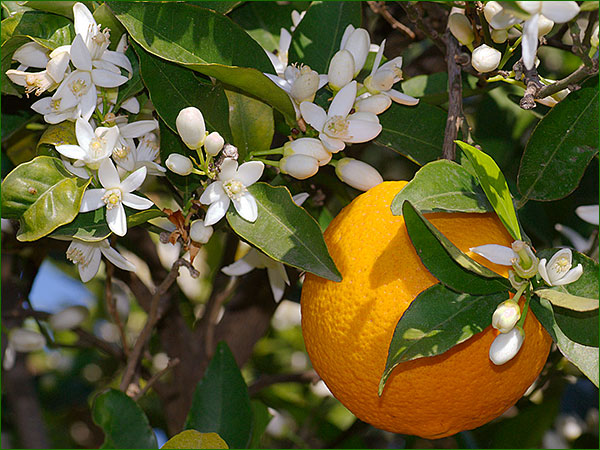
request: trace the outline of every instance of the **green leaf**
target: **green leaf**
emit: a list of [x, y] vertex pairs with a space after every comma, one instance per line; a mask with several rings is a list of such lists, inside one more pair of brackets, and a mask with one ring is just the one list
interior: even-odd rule
[[404, 313], [397, 325], [389, 347], [387, 362], [379, 386], [379, 396], [383, 391], [384, 385], [392, 371], [398, 364], [419, 358], [438, 355], [465, 341], [483, 330], [491, 324], [492, 314], [499, 303], [506, 299], [506, 293], [501, 293], [485, 296], [474, 296], [455, 292], [445, 287], [441, 284], [436, 284], [419, 294]]
[[[115, 14], [133, 38], [147, 51], [166, 60], [180, 64], [251, 94], [277, 109], [289, 120], [295, 122], [295, 111], [287, 94], [261, 72], [274, 72], [272, 64], [262, 48], [243, 29], [226, 17], [213, 11], [180, 2], [175, 3], [149, 2], [114, 2], [107, 2]], [[146, 19], [152, 16], [152, 22]]]
[[[448, 76], [447, 72], [439, 72], [427, 75], [419, 75], [406, 80], [401, 83], [402, 91], [408, 95], [418, 98], [423, 102], [433, 105], [442, 105], [448, 101]], [[463, 74], [462, 82], [462, 97], [465, 98], [487, 92], [501, 85], [498, 83], [490, 83], [482, 88], [476, 87], [479, 79], [471, 75], [467, 75]]]
[[144, 88], [144, 84], [141, 77], [140, 70], [140, 64], [137, 56], [131, 45], [126, 51], [125, 54], [131, 62], [133, 72], [131, 78], [123, 85], [119, 86], [117, 95], [116, 106], [120, 106], [124, 101], [140, 93]]
[[261, 448], [260, 444], [261, 438], [273, 416], [269, 412], [267, 406], [259, 400], [252, 400], [251, 404], [253, 415], [253, 428], [251, 441], [249, 447], [253, 449]]
[[201, 433], [195, 430], [186, 430], [179, 433], [167, 441], [160, 449], [228, 449], [227, 443], [216, 433]]
[[[39, 1], [31, 1], [23, 2], [26, 6], [38, 10], [57, 14], [73, 20], [74, 17], [73, 12], [73, 5], [78, 2], [72, 1]], [[90, 11], [94, 11], [94, 6], [92, 1], [82, 1], [81, 3], [85, 4]], [[109, 26], [103, 23], [105, 22], [100, 22], [105, 26]]]
[[594, 84], [571, 93], [553, 108], [536, 126], [526, 146], [520, 165], [517, 185], [524, 198], [542, 201], [556, 200], [565, 197], [575, 190], [592, 158], [598, 154], [598, 121], [598, 86]]
[[158, 449], [156, 438], [146, 416], [139, 406], [129, 397], [124, 393], [115, 389], [111, 389], [102, 393], [95, 398], [92, 409], [92, 419], [103, 431], [105, 435], [105, 440], [101, 448], [112, 449], [126, 448], [147, 449]]
[[102, 3], [99, 7], [94, 10], [93, 16], [97, 23], [102, 26], [102, 28], [110, 28], [110, 41], [109, 50], [115, 50], [122, 36], [125, 32], [125, 28], [121, 24], [116, 18], [106, 3]]
[[471, 294], [490, 294], [500, 292], [506, 293], [510, 286], [509, 281], [470, 258], [458, 248], [447, 238], [434, 227], [408, 200], [403, 203], [403, 213], [408, 234], [414, 247], [422, 262], [432, 274], [447, 287], [454, 290]]
[[414, 207], [422, 213], [446, 211], [457, 212], [474, 212], [478, 213], [489, 212], [493, 210], [475, 177], [459, 164], [446, 160], [440, 160], [426, 164], [418, 171], [410, 182], [396, 195], [391, 205], [391, 210], [394, 215], [402, 215], [402, 205], [405, 200], [410, 201]]
[[591, 11], [596, 10], [600, 7], [599, 6], [598, 2], [594, 1], [583, 1], [580, 6], [580, 11]]
[[319, 73], [327, 73], [329, 62], [335, 53], [339, 50], [342, 36], [347, 26], [351, 24], [355, 27], [359, 27], [361, 23], [361, 2], [313, 2], [306, 12], [305, 16], [293, 33], [292, 41], [289, 52], [289, 62], [301, 62]]
[[37, 145], [36, 151], [38, 155], [46, 155], [51, 156], [55, 150], [55, 146], [68, 144], [77, 145], [78, 143], [75, 132], [75, 122], [65, 121], [60, 123], [49, 126], [42, 135]]
[[246, 384], [229, 348], [225, 342], [220, 342], [217, 346], [215, 354], [208, 367], [204, 376], [197, 385], [185, 425], [185, 429], [192, 429], [202, 432], [216, 432], [226, 441], [230, 448], [247, 448], [252, 432], [252, 412]]
[[480, 150], [472, 146], [461, 141], [455, 141], [464, 152], [475, 171], [477, 178], [487, 197], [489, 202], [492, 206], [507, 230], [515, 240], [520, 240], [522, 237], [511, 195], [506, 182], [505, 178], [500, 169], [491, 157]]
[[199, 6], [203, 8], [210, 9], [222, 14], [227, 14], [236, 8], [236, 6], [244, 2], [239, 1], [215, 1], [200, 0], [196, 1], [190, 1], [189, 3]]
[[238, 149], [240, 161], [244, 161], [247, 155], [254, 151], [267, 150], [270, 148], [273, 139], [274, 131], [273, 109], [265, 103], [243, 94], [229, 90], [225, 91], [229, 104], [229, 123], [233, 136], [233, 143]]
[[[76, 218], [71, 222], [56, 229], [49, 236], [60, 239], [69, 239], [74, 238], [88, 242], [95, 242], [103, 240], [110, 236], [112, 232], [108, 226], [105, 213], [106, 208], [100, 208], [96, 210], [78, 214]], [[127, 219], [127, 223], [128, 229], [142, 224], [154, 218], [166, 215], [159, 209], [154, 207], [141, 211], [124, 206]]]
[[27, 163], [21, 164], [10, 173], [2, 182], [1, 195], [2, 213], [4, 218], [18, 218], [21, 224], [16, 238], [21, 241], [31, 241], [36, 240], [50, 233], [60, 226], [70, 222], [77, 216], [84, 192], [91, 180], [83, 180], [74, 176], [67, 171], [59, 159], [45, 156], [39, 156]]
[[207, 127], [210, 131], [218, 131], [226, 141], [231, 142], [233, 138], [229, 124], [229, 105], [223, 89], [220, 83], [215, 85], [199, 80], [192, 71], [173, 63], [164, 60], [147, 52], [137, 44], [131, 43], [139, 57], [142, 78], [148, 89], [152, 102], [158, 113], [172, 131], [177, 132], [176, 119], [180, 111], [187, 107], [194, 106], [202, 111]]
[[[544, 299], [538, 299], [533, 298], [530, 303], [530, 307], [536, 317], [549, 333], [563, 355], [572, 363], [581, 370], [583, 374], [587, 377], [598, 387], [599, 385], [599, 351], [596, 339], [596, 346], [583, 345], [572, 340], [563, 332], [556, 319], [552, 306], [548, 300]], [[596, 327], [597, 325], [597, 315], [596, 317]]]
[[595, 310], [599, 308], [599, 303], [598, 299], [591, 299], [549, 289], [539, 289], [535, 291], [536, 295], [547, 300], [554, 305], [564, 308], [582, 312]]
[[374, 140], [375, 144], [388, 148], [404, 156], [417, 164], [422, 165], [440, 158], [442, 154], [443, 139], [446, 122], [446, 113], [437, 107], [424, 103], [420, 103], [416, 106], [406, 106], [393, 103], [387, 111], [378, 116], [382, 127], [382, 133]]
[[265, 183], [257, 183], [248, 187], [248, 191], [253, 195], [257, 203], [258, 211], [257, 221], [251, 223], [240, 217], [232, 205], [227, 213], [227, 219], [230, 225], [237, 234], [258, 248], [272, 258], [294, 267], [310, 272], [333, 281], [341, 281], [341, 276], [329, 254], [318, 224], [305, 210], [294, 203], [291, 195], [286, 187], [273, 187]]
[[[178, 134], [173, 131], [167, 126], [163, 120], [159, 120], [159, 127], [161, 139], [160, 148], [160, 158], [163, 162], [167, 160], [168, 156], [172, 153], [177, 153], [197, 159], [197, 155], [185, 146]], [[168, 169], [165, 174], [168, 181], [174, 186], [182, 192], [184, 205], [190, 199], [193, 194], [201, 185], [201, 178], [195, 174], [191, 174], [187, 176], [178, 175]]]

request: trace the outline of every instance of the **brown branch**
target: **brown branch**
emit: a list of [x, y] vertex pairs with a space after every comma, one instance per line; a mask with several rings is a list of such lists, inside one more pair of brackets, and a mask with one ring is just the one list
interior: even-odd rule
[[209, 360], [213, 357], [216, 346], [215, 339], [215, 330], [219, 313], [225, 301], [229, 298], [236, 288], [238, 284], [238, 277], [231, 277], [226, 286], [222, 291], [214, 292], [207, 304], [205, 311], [205, 320], [204, 349], [206, 356]]
[[180, 358], [175, 358], [170, 360], [165, 368], [155, 374], [149, 379], [145, 385], [133, 398], [137, 402], [159, 379], [174, 367], [180, 363]]
[[420, 6], [417, 1], [416, 5], [411, 2], [399, 2], [400, 6], [403, 8], [411, 22], [415, 23], [418, 29], [435, 44], [442, 53], [445, 54], [446, 50], [445, 42], [438, 32], [423, 20], [422, 13]]
[[549, 85], [542, 87], [536, 94], [535, 98], [545, 98], [571, 86], [578, 84], [587, 78], [598, 74], [598, 58], [597, 56], [592, 59], [593, 66], [589, 67], [585, 65], [580, 66], [578, 69], [563, 79]]
[[320, 380], [319, 375], [313, 370], [304, 371], [304, 372], [263, 376], [259, 377], [256, 381], [249, 386], [248, 391], [251, 396], [256, 394], [263, 389], [274, 384], [294, 382], [295, 383], [309, 383], [314, 384]]
[[447, 53], [448, 83], [449, 98], [447, 119], [444, 137], [442, 158], [450, 160], [455, 160], [456, 152], [455, 140], [457, 139], [459, 130], [463, 119], [462, 104], [462, 84], [461, 69], [457, 61], [459, 53], [459, 47], [458, 43], [448, 29], [446, 33]]
[[105, 299], [108, 311], [113, 321], [117, 326], [123, 351], [126, 356], [128, 356], [129, 349], [128, 348], [126, 335], [123, 324], [117, 311], [112, 289], [112, 279], [114, 271], [114, 266], [108, 261], [106, 261], [106, 270], [105, 293]]
[[367, 1], [368, 5], [374, 13], [382, 16], [392, 27], [392, 28], [403, 32], [410, 37], [409, 38], [414, 40], [416, 37], [415, 33], [408, 27], [397, 20], [389, 11], [385, 5], [385, 1]]

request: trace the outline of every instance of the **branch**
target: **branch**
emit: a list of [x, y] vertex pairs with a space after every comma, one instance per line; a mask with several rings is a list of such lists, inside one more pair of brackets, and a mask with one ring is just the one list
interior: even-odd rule
[[248, 391], [251, 396], [256, 394], [263, 389], [274, 384], [294, 382], [297, 383], [309, 383], [314, 384], [320, 380], [320, 378], [314, 370], [309, 370], [304, 372], [287, 374], [280, 374], [260, 377], [253, 383], [249, 386]]
[[589, 67], [585, 65], [580, 66], [577, 70], [565, 78], [549, 85], [542, 87], [537, 93], [535, 98], [545, 98], [571, 86], [581, 82], [587, 78], [598, 74], [598, 58], [596, 55], [592, 60], [593, 66]]
[[448, 29], [446, 33], [447, 53], [448, 85], [449, 99], [447, 120], [444, 137], [442, 158], [450, 160], [454, 160], [456, 155], [456, 149], [454, 141], [457, 139], [463, 116], [462, 107], [462, 86], [461, 69], [457, 61], [459, 53], [459, 48], [458, 43]]
[[216, 347], [215, 342], [215, 330], [219, 313], [221, 308], [226, 300], [229, 298], [236, 288], [238, 284], [238, 277], [233, 277], [229, 279], [226, 287], [221, 291], [217, 292], [213, 290], [213, 294], [209, 300], [205, 312], [205, 320], [204, 349], [207, 359], [212, 359]]
[[399, 30], [407, 34], [413, 41], [416, 37], [415, 33], [408, 27], [397, 20], [389, 11], [385, 5], [385, 2], [373, 1], [366, 1], [374, 13], [380, 15], [391, 25], [393, 29]]
[[434, 43], [444, 55], [446, 52], [446, 46], [444, 41], [438, 32], [423, 20], [422, 14], [422, 10], [411, 2], [399, 2], [400, 6], [404, 9], [410, 21], [415, 23], [418, 29]]
[[540, 80], [535, 66], [532, 70], [526, 70], [523, 72], [525, 85], [526, 87], [525, 92], [520, 102], [520, 107], [525, 110], [530, 110], [536, 107], [535, 98], [538, 98], [539, 92], [543, 85]]
[[180, 363], [180, 358], [175, 358], [170, 360], [165, 368], [155, 374], [149, 379], [145, 385], [133, 398], [137, 402], [159, 379], [174, 367]]
[[113, 321], [117, 326], [123, 351], [127, 357], [128, 355], [128, 348], [125, 330], [117, 311], [112, 291], [112, 279], [114, 271], [114, 266], [107, 259], [106, 264], [105, 296], [105, 298], [107, 309]]

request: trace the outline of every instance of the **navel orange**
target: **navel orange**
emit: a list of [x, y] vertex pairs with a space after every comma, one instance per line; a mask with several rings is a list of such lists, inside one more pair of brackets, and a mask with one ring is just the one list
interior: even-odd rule
[[[519, 399], [540, 373], [548, 356], [551, 339], [530, 310], [524, 323], [525, 341], [518, 355], [505, 365], [495, 366], [489, 359], [489, 348], [497, 333], [491, 326], [465, 342], [440, 355], [402, 363], [395, 368], [388, 380], [382, 395], [378, 397], [378, 385], [385, 366], [390, 342], [397, 323], [405, 310], [419, 293], [437, 282], [421, 262], [408, 236], [403, 217], [391, 215], [390, 206], [393, 199], [407, 182], [384, 182], [358, 197], [332, 221], [325, 233], [325, 239], [330, 253], [343, 277], [343, 282], [336, 283], [307, 273], [302, 290], [302, 328], [307, 350], [314, 367], [336, 398], [360, 419], [384, 430], [430, 438], [440, 438], [480, 426], [500, 415]], [[503, 276], [507, 276], [507, 267], [496, 265], [470, 252], [469, 247], [493, 243], [509, 246], [512, 240], [495, 214], [433, 213], [425, 216], [460, 249], [474, 259]]]

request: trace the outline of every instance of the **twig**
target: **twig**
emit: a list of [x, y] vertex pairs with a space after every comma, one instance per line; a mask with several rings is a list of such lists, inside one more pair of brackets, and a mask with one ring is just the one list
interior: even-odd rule
[[137, 402], [156, 382], [172, 368], [180, 363], [180, 358], [175, 358], [170, 360], [165, 368], [155, 374], [149, 379], [145, 385], [133, 398]]
[[124, 354], [128, 356], [129, 351], [127, 343], [126, 335], [123, 324], [117, 311], [112, 290], [112, 279], [114, 271], [114, 266], [108, 261], [106, 261], [106, 271], [105, 294], [105, 299], [108, 311], [112, 319], [117, 326]]
[[254, 395], [263, 389], [274, 384], [291, 382], [302, 383], [310, 383], [314, 384], [320, 380], [320, 378], [314, 370], [310, 370], [302, 372], [287, 374], [282, 374], [267, 376], [262, 376], [249, 386], [248, 390], [250, 395]]
[[593, 63], [590, 57], [587, 53], [587, 50], [589, 50], [589, 46], [582, 43], [580, 36], [581, 31], [579, 27], [576, 22], [571, 22], [569, 25], [569, 29], [571, 37], [573, 41], [573, 45], [572, 50], [576, 55], [580, 57], [584, 65], [588, 67], [592, 67]]
[[210, 298], [205, 311], [206, 316], [206, 332], [204, 337], [205, 349], [205, 353], [208, 359], [212, 359], [215, 349], [215, 330], [219, 313], [222, 306], [227, 299], [234, 291], [238, 284], [238, 277], [231, 277], [229, 280], [225, 288], [221, 291], [217, 293]]
[[544, 98], [554, 94], [570, 86], [575, 85], [587, 78], [598, 74], [598, 58], [597, 56], [592, 59], [593, 66], [589, 67], [585, 65], [580, 66], [578, 69], [565, 78], [549, 85], [542, 87], [537, 93], [536, 98]]
[[161, 298], [176, 280], [179, 274], [179, 268], [186, 265], [193, 277], [197, 272], [185, 258], [179, 258], [174, 262], [170, 271], [167, 276], [158, 287], [151, 300], [150, 305], [150, 309], [147, 320], [128, 358], [127, 365], [122, 379], [120, 385], [120, 390], [125, 392], [135, 375], [138, 364], [144, 348], [152, 333], [153, 328], [160, 319], [164, 312], [164, 308], [159, 308]]
[[447, 52], [448, 86], [449, 98], [447, 119], [444, 137], [442, 158], [454, 161], [456, 154], [456, 149], [454, 141], [457, 139], [463, 116], [462, 109], [462, 86], [461, 69], [456, 60], [459, 52], [459, 48], [458, 43], [448, 29], [446, 33]]
[[402, 31], [412, 39], [415, 39], [416, 37], [415, 33], [408, 27], [397, 20], [389, 11], [385, 5], [385, 1], [367, 1], [368, 4], [373, 12], [382, 16], [394, 29]]
[[488, 45], [492, 46], [492, 40], [490, 32], [490, 27], [485, 17], [484, 12], [484, 7], [483, 2], [477, 0], [476, 5], [477, 14], [484, 34], [484, 42]]
[[[524, 77], [524, 81], [526, 88], [523, 97], [520, 101], [520, 107], [525, 110], [530, 110], [536, 107], [535, 98], [538, 98], [538, 95], [540, 90], [543, 86], [539, 78], [536, 68], [529, 70], [525, 70], [523, 73]], [[521, 64], [520, 60], [517, 64]], [[519, 71], [515, 68], [515, 72]]]
[[432, 28], [423, 21], [421, 9], [416, 6], [411, 2], [400, 2], [400, 6], [404, 9], [410, 21], [415, 23], [419, 30], [433, 42], [444, 55], [446, 51], [446, 46], [438, 31]]

